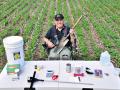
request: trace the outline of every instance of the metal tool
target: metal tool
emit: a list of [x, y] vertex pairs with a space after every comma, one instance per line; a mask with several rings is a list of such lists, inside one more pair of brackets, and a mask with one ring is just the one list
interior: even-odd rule
[[[57, 45], [54, 51], [55, 52], [57, 53], [58, 54], [62, 51], [64, 47], [68, 42], [70, 40], [66, 39], [69, 37], [70, 33], [65, 37], [63, 37], [60, 41], [60, 42], [58, 46]], [[75, 27], [82, 18], [82, 14], [78, 19], [77, 21], [72, 28], [73, 30]], [[59, 49], [58, 50], [58, 48], [59, 48]], [[58, 52], [56, 52], [56, 51], [57, 51]]]
[[24, 88], [24, 90], [35, 90], [35, 88], [33, 88], [34, 81], [35, 82], [39, 80], [36, 80], [35, 75], [36, 75], [36, 71], [34, 71], [33, 76], [34, 77], [32, 77], [27, 81], [31, 83], [30, 86], [30, 88]]
[[34, 87], [33, 86], [34, 80], [36, 73], [36, 71], [34, 71], [33, 78], [32, 77], [30, 88]]
[[39, 80], [36, 80], [35, 76], [36, 74], [37, 69], [38, 69], [37, 65], [36, 64], [34, 68], [35, 70], [32, 77], [27, 81], [31, 83], [30, 86], [30, 88], [26, 88], [23, 90], [35, 90], [35, 88], [33, 88], [34, 81], [35, 82]]
[[[91, 83], [87, 83], [75, 82], [71, 82], [63, 81], [59, 81], [47, 80], [40, 79], [34, 78], [35, 82], [37, 81], [46, 82], [54, 82], [63, 83], [74, 84], [78, 84], [91, 85], [95, 85]], [[31, 81], [33, 77], [30, 77], [30, 81], [29, 79], [28, 82], [32, 82]]]
[[79, 83], [81, 81], [80, 77], [78, 77]]

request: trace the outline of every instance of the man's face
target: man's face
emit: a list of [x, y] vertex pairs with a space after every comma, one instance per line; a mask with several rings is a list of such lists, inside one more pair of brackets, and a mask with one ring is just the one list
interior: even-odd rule
[[64, 24], [64, 20], [58, 19], [59, 20], [55, 20], [55, 24], [57, 28], [62, 28]]

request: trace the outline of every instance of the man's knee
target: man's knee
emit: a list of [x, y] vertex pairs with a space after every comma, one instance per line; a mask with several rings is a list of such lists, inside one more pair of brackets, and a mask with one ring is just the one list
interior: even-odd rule
[[48, 58], [50, 60], [59, 60], [60, 58], [58, 53], [57, 55], [54, 51], [54, 47], [52, 50], [51, 48]]
[[54, 54], [50, 54], [48, 57], [48, 60], [59, 60], [59, 55]]
[[65, 48], [61, 51], [60, 55], [60, 59], [63, 60], [71, 60], [72, 59], [71, 56], [71, 52], [69, 48]]

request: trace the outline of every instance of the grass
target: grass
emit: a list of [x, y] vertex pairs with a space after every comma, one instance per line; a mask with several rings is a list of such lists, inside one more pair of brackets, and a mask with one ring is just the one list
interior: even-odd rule
[[[91, 29], [88, 20], [84, 16], [81, 21], [75, 28], [79, 42], [79, 46], [81, 54], [79, 58], [79, 59], [90, 60], [99, 60], [100, 54], [102, 51], [108, 50], [111, 55], [112, 60], [116, 61], [117, 67], [120, 67], [120, 54], [119, 56], [120, 50], [119, 51], [120, 45], [120, 16], [119, 18], [120, 10], [120, 0], [68, 0], [69, 2], [71, 14], [71, 16], [69, 12], [66, 0], [57, 0], [57, 9], [55, 6], [55, 0], [32, 0], [31, 2], [28, 0], [17, 0], [11, 1], [13, 0], [9, 0], [5, 3], [7, 4], [0, 5], [0, 53], [1, 51], [0, 56], [1, 60], [4, 60], [4, 56], [5, 52], [2, 41], [5, 37], [13, 35], [19, 35], [23, 36], [25, 43], [25, 60], [31, 60], [34, 54], [36, 45], [40, 35], [41, 35], [42, 30], [44, 22], [46, 15], [48, 16], [47, 25], [45, 29], [49, 29], [53, 24], [53, 20], [55, 12], [59, 13], [63, 13], [63, 14], [65, 18], [65, 23], [67, 23], [71, 26], [72, 26], [71, 19], [73, 16], [74, 22], [84, 13], [88, 16], [90, 21], [92, 24], [94, 29], [98, 36], [100, 41], [102, 42], [105, 47], [104, 50], [101, 49], [97, 44], [93, 37], [93, 32], [91, 32]], [[38, 46], [40, 50], [40, 58], [46, 57], [46, 55], [42, 46], [41, 41], [40, 41]], [[89, 49], [87, 45], [88, 41], [94, 53], [91, 57], [88, 52], [89, 52]], [[88, 39], [85, 39], [85, 36], [83, 32], [84, 28], [86, 31]], [[50, 8], [50, 12], [46, 11]], [[22, 28], [23, 32], [19, 32]], [[51, 4], [50, 7], [49, 6], [48, 8], [49, 4]], [[46, 31], [48, 30], [43, 30]]]

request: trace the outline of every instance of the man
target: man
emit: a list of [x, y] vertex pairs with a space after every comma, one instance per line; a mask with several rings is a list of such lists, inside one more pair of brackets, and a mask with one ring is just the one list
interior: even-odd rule
[[[60, 59], [66, 59], [70, 60], [71, 58], [71, 48], [72, 44], [71, 42], [71, 38], [70, 36], [73, 36], [74, 32], [74, 30], [72, 29], [70, 29], [70, 27], [65, 26], [64, 21], [64, 16], [61, 14], [56, 14], [54, 18], [55, 18], [55, 25], [52, 26], [47, 33], [43, 39], [46, 45], [47, 45], [48, 53], [49, 54], [48, 59], [57, 59], [55, 60]], [[68, 42], [59, 54], [56, 54], [55, 49], [58, 44], [59, 46], [59, 43], [62, 38], [62, 37], [66, 36], [65, 37], [70, 33], [70, 35], [68, 38], [69, 41]]]

